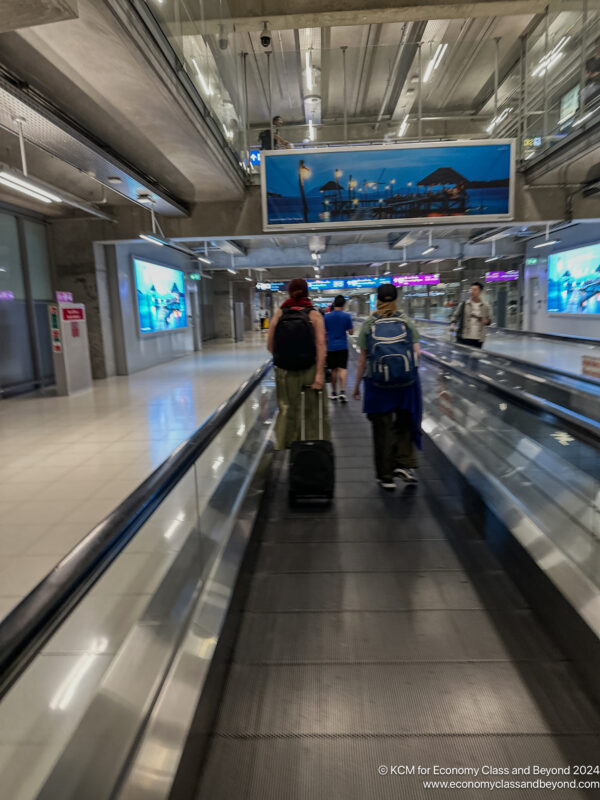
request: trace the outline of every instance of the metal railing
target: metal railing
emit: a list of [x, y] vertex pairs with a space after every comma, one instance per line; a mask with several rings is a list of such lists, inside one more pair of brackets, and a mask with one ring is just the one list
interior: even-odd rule
[[105, 572], [169, 493], [208, 447], [227, 423], [246, 401], [273, 367], [270, 361], [255, 371], [251, 377], [241, 385], [231, 397], [214, 411], [191, 437], [181, 445], [132, 493], [103, 520], [69, 553], [54, 568], [14, 609], [0, 624], [0, 700], [61, 623]]

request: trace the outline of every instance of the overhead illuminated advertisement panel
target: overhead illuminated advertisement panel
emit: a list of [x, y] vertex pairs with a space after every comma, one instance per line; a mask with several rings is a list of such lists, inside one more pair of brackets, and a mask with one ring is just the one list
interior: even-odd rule
[[187, 327], [187, 321], [184, 274], [182, 271], [163, 266], [143, 259], [133, 258], [135, 278], [140, 333], [144, 334], [175, 330]]
[[374, 227], [396, 225], [400, 222], [420, 222], [501, 221], [513, 218], [514, 158], [512, 140], [490, 140], [483, 142], [458, 142], [341, 148], [284, 150], [262, 153], [262, 184], [263, 228], [267, 230]]
[[547, 311], [551, 313], [586, 314], [600, 314], [600, 243], [551, 254], [548, 258], [548, 278]]

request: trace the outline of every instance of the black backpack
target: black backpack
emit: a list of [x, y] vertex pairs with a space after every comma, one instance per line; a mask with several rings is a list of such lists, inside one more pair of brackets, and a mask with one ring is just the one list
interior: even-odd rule
[[309, 316], [310, 309], [283, 309], [282, 314], [277, 323], [274, 334], [273, 351], [273, 358], [275, 366], [290, 371], [301, 371], [307, 369], [316, 363], [316, 350], [314, 328]]
[[[271, 141], [271, 129], [265, 129], [259, 133], [258, 139], [263, 150], [270, 150], [272, 146]], [[273, 141], [273, 148], [275, 144]]]

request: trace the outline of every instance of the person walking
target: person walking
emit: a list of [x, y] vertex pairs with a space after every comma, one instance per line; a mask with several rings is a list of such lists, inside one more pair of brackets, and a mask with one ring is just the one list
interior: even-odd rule
[[[343, 295], [336, 295], [332, 309], [324, 318], [327, 337], [327, 366], [331, 373], [332, 392], [330, 396], [331, 400], [335, 401], [339, 399], [341, 403], [348, 403], [345, 392], [347, 375], [348, 347], [347, 334], [353, 335], [353, 324], [351, 315], [343, 310], [346, 300]], [[339, 378], [339, 396], [337, 390]]]
[[276, 392], [279, 411], [275, 427], [277, 449], [285, 449], [301, 438], [300, 409], [301, 393], [305, 392], [305, 439], [319, 439], [319, 412], [323, 420], [323, 439], [330, 439], [328, 409], [323, 400], [324, 372], [326, 351], [324, 318], [313, 306], [308, 294], [308, 284], [304, 279], [296, 278], [287, 285], [289, 297], [275, 313], [269, 328], [267, 348], [273, 355], [275, 367]]
[[471, 286], [469, 299], [461, 302], [452, 316], [450, 330], [457, 332], [457, 343], [477, 348], [482, 348], [486, 333], [486, 327], [491, 324], [491, 306], [482, 299], [483, 285], [479, 282], [474, 282]]
[[376, 312], [362, 324], [358, 338], [360, 352], [353, 395], [356, 400], [360, 399], [360, 386], [364, 376], [364, 396], [363, 409], [372, 425], [376, 477], [381, 487], [387, 490], [396, 489], [395, 476], [399, 477], [406, 483], [417, 484], [415, 470], [418, 466], [417, 449], [421, 449], [421, 428], [422, 406], [421, 391], [417, 368], [419, 349], [417, 326], [404, 314], [397, 310], [397, 288], [392, 284], [384, 284], [378, 287]]
[[261, 131], [259, 135], [259, 141], [263, 150], [292, 149], [292, 145], [279, 134], [278, 131], [283, 125], [283, 121], [281, 116], [277, 115], [272, 118], [272, 128]]

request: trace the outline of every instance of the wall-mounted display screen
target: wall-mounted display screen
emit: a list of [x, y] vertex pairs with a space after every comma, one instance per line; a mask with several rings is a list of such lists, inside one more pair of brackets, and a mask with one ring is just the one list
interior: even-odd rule
[[451, 218], [455, 221], [509, 219], [512, 215], [512, 205], [514, 164], [512, 144], [508, 139], [484, 142], [458, 142], [341, 148], [288, 150], [262, 153], [263, 228], [280, 230], [393, 225], [395, 221], [442, 221]]
[[187, 319], [184, 278], [184, 272], [137, 258], [133, 258], [135, 278], [138, 313], [141, 334], [155, 332], [168, 331], [187, 328]]
[[588, 314], [600, 314], [600, 243], [552, 254], [548, 258], [548, 282], [547, 311], [553, 313]]

